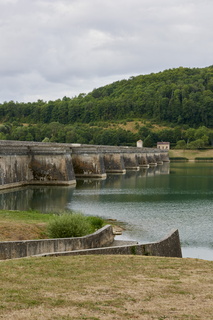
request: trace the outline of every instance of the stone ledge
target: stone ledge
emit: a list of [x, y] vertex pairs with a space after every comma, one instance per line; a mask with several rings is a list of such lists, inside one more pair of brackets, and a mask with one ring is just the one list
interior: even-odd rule
[[63, 252], [75, 250], [79, 250], [93, 248], [102, 247], [106, 247], [112, 244], [114, 240], [113, 230], [111, 225], [107, 225], [102, 228], [98, 230], [94, 233], [83, 237], [68, 238], [52, 239], [32, 240], [14, 241], [8, 241], [0, 242], [0, 260], [28, 257], [29, 256], [35, 256], [43, 254], [49, 254], [57, 252]]
[[93, 248], [81, 250], [77, 250], [51, 253], [39, 255], [41, 257], [59, 256], [82, 255], [98, 255], [96, 254], [105, 255], [114, 255], [112, 254], [121, 255], [135, 255], [156, 256], [171, 257], [182, 258], [182, 254], [178, 230], [172, 230], [169, 235], [164, 238], [158, 242], [156, 242], [145, 244], [139, 244], [135, 241], [125, 241], [119, 240], [118, 243], [115, 239], [111, 246], [99, 248]]

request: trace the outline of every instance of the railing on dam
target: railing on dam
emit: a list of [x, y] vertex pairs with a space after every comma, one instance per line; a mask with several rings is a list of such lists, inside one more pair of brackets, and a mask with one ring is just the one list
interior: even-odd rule
[[51, 143], [34, 142], [10, 141], [1, 140], [0, 143], [0, 189], [11, 188], [19, 186], [32, 184], [67, 185], [75, 184], [77, 178], [106, 178], [108, 173], [125, 174], [127, 170], [139, 170], [140, 167], [145, 167], [161, 165], [164, 162], [169, 162], [168, 152], [163, 150], [151, 148], [145, 148], [118, 146], [107, 146], [93, 145], [73, 144]]

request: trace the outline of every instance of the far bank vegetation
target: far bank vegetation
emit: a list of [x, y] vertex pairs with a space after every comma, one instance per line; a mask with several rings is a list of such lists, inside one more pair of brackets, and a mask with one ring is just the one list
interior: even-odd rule
[[135, 146], [137, 140], [142, 139], [145, 147], [155, 147], [158, 141], [169, 141], [172, 148], [183, 149], [194, 149], [211, 148], [213, 144], [213, 66], [203, 68], [179, 68], [167, 70], [156, 74], [142, 75], [115, 82], [106, 86], [98, 88], [87, 94], [83, 93], [74, 98], [64, 97], [55, 101], [41, 101], [25, 103], [12, 101], [0, 103], [0, 140], [6, 140], [39, 141], [50, 142], [91, 144], [104, 145], [124, 145]]

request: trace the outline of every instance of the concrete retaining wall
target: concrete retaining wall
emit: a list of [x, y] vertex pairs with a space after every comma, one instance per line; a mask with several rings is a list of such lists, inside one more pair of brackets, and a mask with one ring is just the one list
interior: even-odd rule
[[109, 247], [92, 249], [84, 250], [77, 250], [70, 252], [63, 252], [45, 255], [46, 256], [50, 256], [55, 255], [53, 256], [66, 255], [76, 255], [107, 254], [134, 255], [158, 256], [182, 258], [182, 252], [180, 243], [179, 234], [178, 230], [173, 230], [168, 236], [158, 242], [151, 243], [145, 244], [122, 245], [116, 246], [116, 245]]
[[128, 242], [124, 241], [122, 246], [122, 241], [118, 241], [119, 244], [115, 241], [112, 227], [109, 225], [88, 236], [76, 238], [54, 239], [19, 241], [0, 242], [0, 260], [25, 257], [30, 256], [48, 256], [71, 255], [105, 254], [140, 255], [154, 256], [177, 257], [181, 258], [182, 254], [178, 230], [174, 230], [166, 237], [158, 242], [143, 244], [136, 244], [136, 243], [128, 245]]
[[53, 239], [34, 240], [18, 241], [14, 241], [0, 242], [0, 260], [19, 258], [30, 256], [59, 252], [63, 252], [75, 250], [80, 250], [84, 249], [102, 247], [106, 247], [112, 244], [114, 240], [114, 236], [112, 226], [107, 225], [96, 232], [90, 235], [82, 237], [69, 238]]

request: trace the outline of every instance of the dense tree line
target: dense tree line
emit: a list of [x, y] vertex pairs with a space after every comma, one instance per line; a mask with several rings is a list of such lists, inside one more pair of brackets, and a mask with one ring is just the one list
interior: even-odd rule
[[135, 145], [138, 135], [124, 129], [108, 128], [106, 124], [97, 126], [92, 126], [85, 124], [65, 125], [58, 122], [53, 122], [49, 124], [40, 124], [26, 125], [15, 123], [11, 124], [7, 123], [0, 125], [0, 140], [9, 140], [32, 141], [56, 142], [61, 143], [78, 143], [85, 144], [108, 145]]
[[53, 122], [48, 124], [33, 124], [25, 125], [14, 122], [12, 124], [6, 123], [0, 125], [0, 140], [38, 141], [48, 142], [69, 143], [94, 144], [97, 145], [119, 145], [136, 146], [136, 141], [142, 138], [145, 147], [156, 147], [157, 141], [169, 141], [172, 147], [181, 148], [193, 148], [191, 149], [209, 147], [213, 146], [213, 130], [203, 126], [196, 129], [187, 127], [185, 129], [181, 126], [177, 126], [173, 128], [155, 129], [153, 125], [149, 124], [140, 125], [136, 122], [134, 132], [117, 127], [119, 123], [112, 123], [100, 122], [95, 124], [85, 124], [77, 123], [73, 125], [68, 124], [68, 125], [57, 122]]
[[118, 120], [132, 118], [144, 118], [153, 120], [159, 123], [164, 122], [180, 125], [186, 124], [195, 128], [202, 125], [208, 127], [213, 127], [213, 66], [205, 68], [195, 68], [191, 69], [182, 67], [163, 71], [156, 74], [142, 75], [125, 80], [118, 81], [103, 87], [95, 89], [89, 94], [81, 94], [77, 97], [71, 98], [66, 97], [53, 101], [45, 102], [41, 100], [31, 103], [24, 103], [11, 101], [0, 104], [0, 122], [15, 121], [26, 123], [45, 123], [58, 122], [62, 124], [87, 123], [98, 121], [103, 121]]
[[[212, 130], [213, 126], [213, 66], [205, 68], [180, 68], [162, 71], [156, 74], [142, 75], [125, 80], [118, 81], [103, 87], [98, 88], [87, 94], [81, 94], [77, 97], [71, 98], [66, 97], [53, 101], [45, 102], [41, 100], [34, 102], [25, 103], [11, 101], [0, 104], [0, 139], [31, 141], [46, 141], [68, 143], [76, 143], [114, 145], [134, 145], [138, 139], [143, 139], [145, 147], [154, 147], [158, 141], [169, 141], [173, 147], [182, 148], [200, 148], [212, 146], [213, 142]], [[130, 131], [119, 128], [118, 124], [130, 121], [134, 119], [136, 121], [134, 133]], [[153, 124], [165, 124], [168, 129], [154, 130]]]

